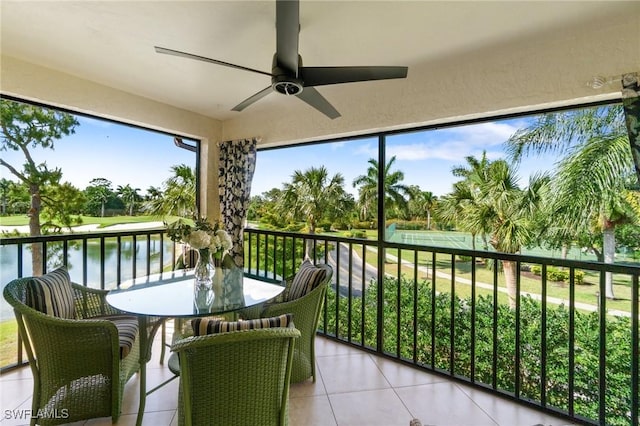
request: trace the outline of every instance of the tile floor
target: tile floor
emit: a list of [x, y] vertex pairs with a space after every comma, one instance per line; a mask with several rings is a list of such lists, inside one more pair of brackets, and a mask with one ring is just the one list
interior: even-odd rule
[[[509, 402], [481, 391], [449, 381], [445, 378], [418, 371], [338, 343], [322, 338], [316, 338], [319, 377], [316, 383], [308, 382], [292, 385], [290, 403], [290, 426], [333, 425], [408, 426], [412, 418], [419, 418], [424, 425], [502, 425], [506, 426], [565, 425], [569, 422]], [[30, 409], [32, 386], [31, 373], [29, 367], [0, 376], [1, 415], [0, 426], [27, 425], [28, 421], [11, 418], [12, 410]], [[178, 381], [176, 380], [148, 396], [143, 424], [151, 426], [178, 426], [176, 413]], [[139, 378], [135, 375], [126, 386], [122, 415], [117, 425], [135, 425], [138, 404]], [[154, 357], [148, 365], [147, 385], [149, 389], [172, 376], [166, 366], [159, 363], [160, 340], [154, 342]], [[107, 426], [111, 424], [111, 418], [101, 418], [75, 424]]]

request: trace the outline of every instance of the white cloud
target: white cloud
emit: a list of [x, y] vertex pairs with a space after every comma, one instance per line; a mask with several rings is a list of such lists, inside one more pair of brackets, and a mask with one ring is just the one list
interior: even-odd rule
[[356, 145], [357, 147], [353, 152], [354, 155], [359, 155], [364, 157], [373, 158], [377, 158], [378, 156], [377, 148], [377, 144], [372, 144], [366, 143], [368, 144], [360, 144]]
[[467, 155], [481, 156], [483, 151], [487, 151], [487, 157], [491, 159], [502, 158], [503, 154], [502, 150], [504, 142], [518, 129], [517, 123], [513, 122], [493, 122], [413, 133], [390, 137], [387, 146], [387, 157], [395, 155], [398, 160], [415, 161], [434, 159], [450, 161], [458, 161]]
[[343, 141], [339, 142], [335, 142], [327, 144], [332, 151], [337, 151], [347, 146], [347, 142]]

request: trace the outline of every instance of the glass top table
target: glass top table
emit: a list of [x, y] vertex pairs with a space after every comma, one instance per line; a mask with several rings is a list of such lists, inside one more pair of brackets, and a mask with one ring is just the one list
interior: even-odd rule
[[223, 276], [214, 277], [212, 288], [198, 291], [194, 289], [194, 278], [192, 272], [182, 270], [146, 276], [123, 282], [118, 289], [110, 291], [106, 297], [108, 303], [115, 308], [132, 314], [162, 317], [191, 317], [215, 315], [227, 313], [262, 303], [280, 294], [285, 288], [281, 285], [245, 275], [241, 268], [224, 269]]
[[[138, 316], [140, 353], [140, 397], [136, 425], [141, 425], [147, 396], [146, 381], [146, 365], [151, 356], [151, 348], [154, 336], [159, 326], [168, 318], [184, 318], [225, 314], [261, 304], [283, 292], [285, 286], [277, 284], [277, 281], [249, 276], [240, 268], [227, 269], [219, 268], [214, 276], [211, 288], [195, 290], [193, 271], [181, 270], [161, 273], [137, 278], [123, 282], [119, 287], [109, 292], [106, 296], [107, 303], [116, 309]], [[149, 392], [153, 392], [157, 387]]]

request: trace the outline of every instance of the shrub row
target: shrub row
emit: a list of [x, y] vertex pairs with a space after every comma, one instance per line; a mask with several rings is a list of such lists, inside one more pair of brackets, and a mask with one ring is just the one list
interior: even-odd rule
[[351, 230], [344, 233], [344, 236], [348, 238], [361, 238], [366, 239], [367, 237], [366, 231], [362, 230], [354, 229]]
[[[493, 298], [480, 296], [475, 299], [454, 297], [447, 293], [435, 293], [427, 280], [414, 284], [414, 280], [389, 278], [384, 280], [383, 323], [383, 348], [385, 352], [430, 368], [439, 369], [491, 386], [495, 380], [498, 391], [515, 392], [516, 377], [519, 382], [520, 397], [568, 412], [570, 406], [569, 383], [573, 376], [573, 406], [575, 414], [608, 425], [632, 425], [630, 416], [632, 335], [630, 318], [608, 317], [606, 324], [606, 419], [599, 419], [599, 318], [597, 313], [575, 312], [573, 333], [574, 371], [570, 373], [570, 311], [564, 306], [547, 305], [546, 322], [542, 324], [542, 305], [529, 297], [522, 297], [519, 314], [519, 340], [516, 342], [516, 312], [505, 305], [499, 304], [494, 311]], [[327, 301], [325, 333], [372, 348], [376, 348], [378, 286], [373, 281], [361, 296], [350, 300], [330, 288]], [[516, 365], [516, 351], [519, 351], [519, 365]], [[540, 365], [546, 365], [544, 375]], [[546, 341], [543, 346], [543, 329]]]
[[[569, 283], [570, 279], [570, 272], [569, 270], [554, 268], [556, 267], [547, 267], [547, 280], [559, 282]], [[574, 270], [574, 282], [577, 284], [584, 284], [584, 279], [585, 275], [584, 271]], [[542, 267], [539, 265], [531, 265], [530, 270], [534, 275], [541, 276], [542, 272]]]

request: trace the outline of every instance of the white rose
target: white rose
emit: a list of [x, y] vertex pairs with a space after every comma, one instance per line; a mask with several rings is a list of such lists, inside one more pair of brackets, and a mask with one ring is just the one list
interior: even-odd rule
[[210, 235], [206, 232], [202, 230], [196, 230], [189, 235], [187, 241], [188, 244], [195, 249], [201, 249], [209, 247], [211, 243], [211, 239]]
[[211, 237], [210, 248], [214, 253], [218, 251], [221, 247], [221, 242], [217, 235]]

